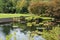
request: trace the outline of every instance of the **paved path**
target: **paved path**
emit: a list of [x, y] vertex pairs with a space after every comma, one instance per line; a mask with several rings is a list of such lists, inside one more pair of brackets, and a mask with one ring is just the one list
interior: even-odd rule
[[0, 24], [4, 23], [8, 23], [13, 21], [13, 19], [11, 18], [0, 18]]

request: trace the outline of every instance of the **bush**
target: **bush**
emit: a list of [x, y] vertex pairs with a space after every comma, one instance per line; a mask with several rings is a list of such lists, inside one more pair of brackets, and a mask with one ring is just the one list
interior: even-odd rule
[[[36, 14], [39, 15], [45, 14], [45, 16], [56, 17], [60, 17], [60, 10], [59, 12], [60, 8], [60, 1], [58, 0], [52, 0], [54, 1], [46, 2], [43, 1], [39, 2], [35, 2], [31, 3], [28, 9], [30, 13]], [[52, 5], [51, 6], [51, 4], [52, 4]], [[58, 13], [58, 14], [57, 15], [57, 13]]]
[[51, 30], [47, 32], [46, 29], [43, 33], [43, 37], [47, 40], [60, 40], [59, 38], [60, 32], [59, 33], [60, 28], [59, 27], [55, 27], [57, 28], [54, 28]]
[[28, 9], [30, 13], [37, 14], [39, 15], [45, 13], [45, 5], [44, 4], [46, 3], [40, 2], [39, 3], [37, 2], [35, 3], [30, 4], [29, 8]]

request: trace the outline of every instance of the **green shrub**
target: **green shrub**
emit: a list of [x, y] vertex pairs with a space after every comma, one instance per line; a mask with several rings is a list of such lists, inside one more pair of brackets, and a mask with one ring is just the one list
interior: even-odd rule
[[43, 37], [47, 40], [60, 40], [59, 38], [60, 32], [59, 33], [60, 27], [56, 27], [51, 30], [49, 31], [44, 30], [43, 35]]

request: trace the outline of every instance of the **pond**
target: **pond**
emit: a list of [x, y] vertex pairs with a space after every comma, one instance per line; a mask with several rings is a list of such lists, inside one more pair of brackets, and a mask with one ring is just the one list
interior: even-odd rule
[[3, 28], [1, 26], [0, 29], [0, 40], [5, 40], [6, 36], [3, 32]]
[[[36, 35], [38, 36], [31, 37], [30, 35], [30, 31], [26, 31], [26, 33], [20, 31], [22, 30], [20, 28], [16, 28], [12, 30], [10, 30], [10, 34], [12, 34], [12, 38], [11, 36], [10, 40], [45, 40], [45, 39], [41, 37], [43, 36]], [[6, 36], [3, 32], [3, 28], [1, 26], [0, 29], [0, 40], [6, 40]]]

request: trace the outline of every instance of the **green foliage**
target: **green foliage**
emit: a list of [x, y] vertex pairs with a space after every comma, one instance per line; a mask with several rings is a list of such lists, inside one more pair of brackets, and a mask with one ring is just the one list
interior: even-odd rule
[[24, 13], [28, 12], [27, 7], [28, 9], [29, 1], [31, 0], [0, 0], [0, 12], [3, 13], [1, 12], [8, 13], [21, 13], [19, 12]]
[[28, 7], [32, 2], [36, 2], [43, 1], [45, 0], [0, 0], [0, 4], [3, 4], [1, 5], [0, 6], [1, 11], [0, 9], [0, 11], [6, 13], [28, 13]]
[[43, 35], [43, 37], [47, 40], [60, 40], [59, 38], [60, 32], [59, 33], [60, 28], [58, 27], [53, 28], [52, 30], [48, 31], [44, 30]]
[[3, 7], [4, 5], [3, 0], [0, 0], [0, 13], [3, 12]]
[[3, 13], [12, 13], [12, 8], [13, 6], [11, 0], [7, 1], [9, 0], [2, 0], [3, 2], [2, 3], [4, 4], [3, 9]]
[[22, 12], [20, 13], [24, 13], [28, 12], [27, 8], [28, 10], [29, 1], [27, 0], [19, 0], [18, 2], [17, 0], [16, 8], [16, 12], [18, 13]]

